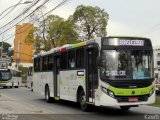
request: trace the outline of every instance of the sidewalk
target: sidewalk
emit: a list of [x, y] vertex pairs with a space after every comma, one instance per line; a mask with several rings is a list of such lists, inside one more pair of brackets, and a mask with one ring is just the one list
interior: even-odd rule
[[47, 114], [47, 111], [43, 110], [43, 109], [36, 106], [32, 105], [28, 103], [23, 102], [16, 100], [13, 99], [6, 96], [2, 94], [1, 93], [0, 100], [0, 114]]

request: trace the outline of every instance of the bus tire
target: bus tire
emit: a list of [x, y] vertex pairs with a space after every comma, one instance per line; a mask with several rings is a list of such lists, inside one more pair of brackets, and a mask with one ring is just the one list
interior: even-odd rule
[[7, 86], [3, 86], [4, 89], [8, 87]]
[[130, 106], [120, 106], [120, 107], [122, 111], [126, 111], [130, 109]]
[[48, 86], [46, 86], [45, 89], [45, 99], [49, 104], [52, 100], [50, 96], [50, 91]]
[[82, 111], [87, 112], [89, 111], [89, 106], [86, 102], [85, 94], [83, 90], [80, 92], [79, 99], [79, 101], [80, 107]]

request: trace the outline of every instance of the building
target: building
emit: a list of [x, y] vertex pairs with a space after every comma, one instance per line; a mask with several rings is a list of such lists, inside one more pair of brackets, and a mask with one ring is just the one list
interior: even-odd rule
[[15, 37], [14, 42], [14, 57], [13, 55], [14, 65], [16, 66], [23, 65], [25, 67], [31, 66], [32, 64], [32, 44], [26, 43], [26, 38], [28, 34], [32, 27], [32, 24], [28, 23], [24, 23], [21, 25], [16, 25]]
[[[154, 50], [153, 53], [154, 53], [154, 71], [155, 71], [155, 73], [159, 73], [157, 75], [155, 74], [155, 77], [160, 77], [160, 46], [156, 46], [156, 47], [154, 47]], [[157, 76], [158, 75], [158, 76]]]

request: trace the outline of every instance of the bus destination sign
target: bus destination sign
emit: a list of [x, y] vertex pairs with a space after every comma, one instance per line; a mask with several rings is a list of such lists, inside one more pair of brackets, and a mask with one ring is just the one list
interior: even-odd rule
[[142, 40], [119, 40], [119, 45], [128, 46], [144, 46], [144, 41]]
[[144, 40], [136, 39], [120, 39], [113, 38], [109, 39], [104, 39], [103, 41], [103, 45], [107, 45], [120, 46], [144, 46]]

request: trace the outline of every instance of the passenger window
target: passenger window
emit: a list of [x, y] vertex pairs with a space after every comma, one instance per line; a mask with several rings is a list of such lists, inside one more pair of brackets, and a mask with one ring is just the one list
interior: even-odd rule
[[49, 56], [48, 59], [48, 70], [53, 70], [53, 56]]
[[71, 50], [73, 51], [69, 51], [68, 54], [68, 67], [71, 69], [75, 68], [76, 66], [75, 67], [76, 63], [75, 52], [75, 50]]
[[43, 58], [43, 63], [42, 61], [43, 65], [43, 71], [46, 71], [48, 68], [48, 61], [47, 63], [48, 59], [47, 61], [48, 57], [46, 56], [44, 57]]
[[79, 48], [81, 49], [77, 49], [76, 54], [76, 67], [79, 68], [84, 68], [84, 48]]
[[61, 52], [61, 69], [67, 69], [67, 52], [63, 52], [62, 54]]

